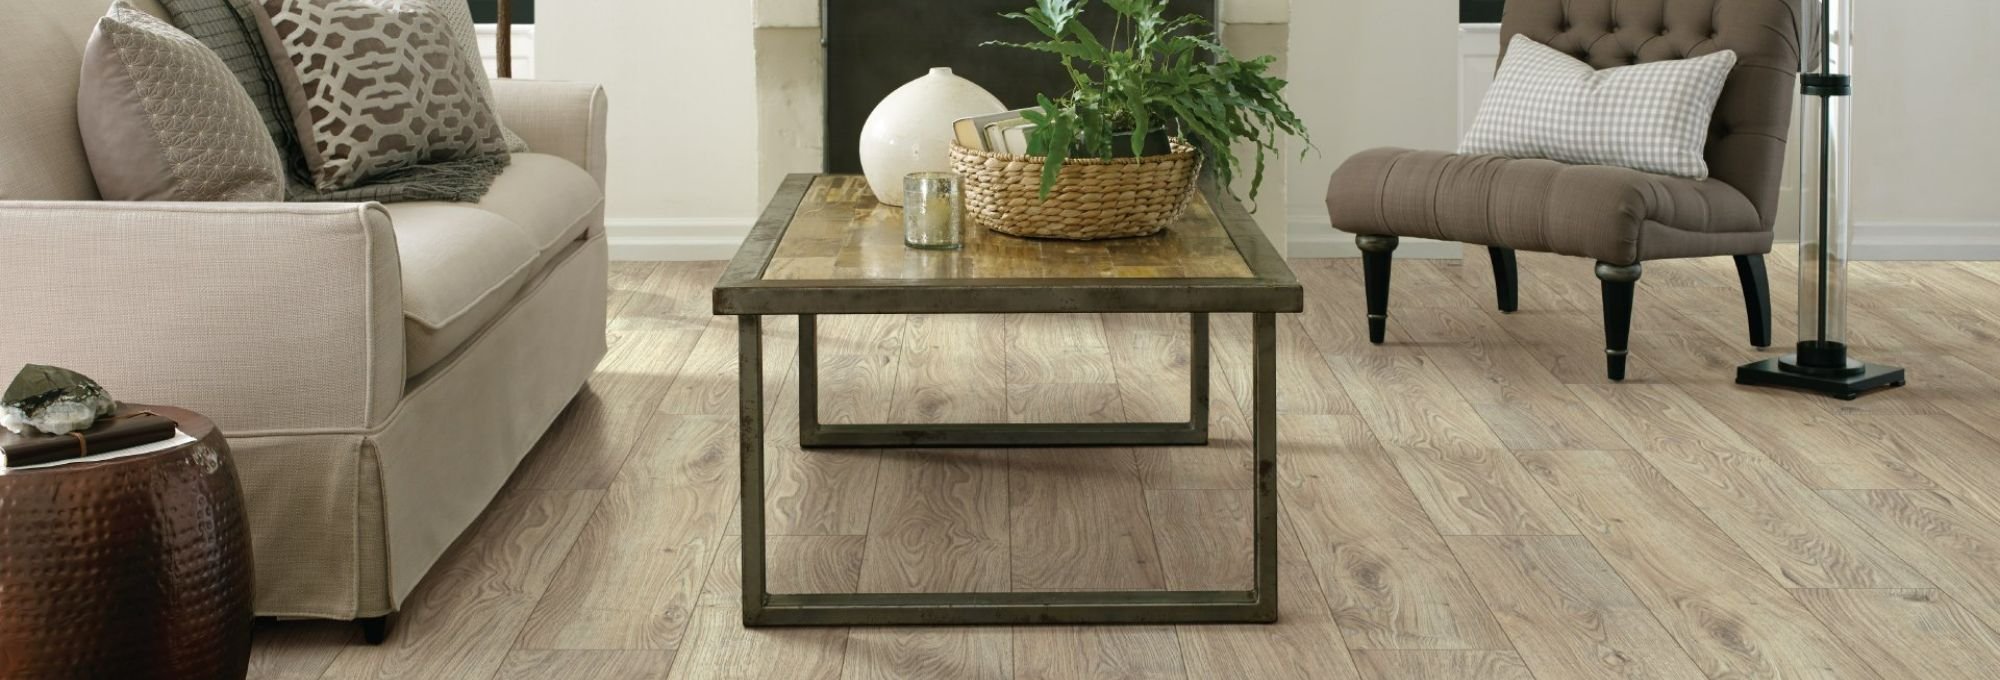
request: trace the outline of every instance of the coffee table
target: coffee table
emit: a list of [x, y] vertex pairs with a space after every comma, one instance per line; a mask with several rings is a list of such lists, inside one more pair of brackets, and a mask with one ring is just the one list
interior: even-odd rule
[[[1124, 240], [1073, 242], [1020, 239], [968, 227], [963, 250], [921, 251], [903, 245], [899, 209], [877, 204], [861, 176], [793, 175], [787, 178], [714, 289], [714, 312], [738, 317], [741, 462], [743, 616], [748, 626], [837, 625], [1184, 623], [1269, 622], [1277, 618], [1277, 557], [1276, 314], [1303, 311], [1303, 289], [1246, 210], [1226, 194], [1206, 185], [1185, 216], [1162, 235]], [[1253, 315], [1254, 585], [1249, 591], [1190, 591], [776, 594], [767, 591], [761, 318], [795, 314], [799, 319], [800, 440], [804, 448], [1178, 446], [1207, 444], [1209, 416], [1209, 317], [1213, 312]], [[816, 315], [827, 314], [994, 314], [1003, 313], [1186, 313], [1191, 320], [1189, 421], [1168, 423], [1007, 424], [824, 424], [818, 418]]]

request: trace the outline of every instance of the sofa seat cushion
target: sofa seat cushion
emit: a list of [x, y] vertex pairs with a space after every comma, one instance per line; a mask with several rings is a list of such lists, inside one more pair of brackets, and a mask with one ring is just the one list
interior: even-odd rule
[[492, 188], [476, 207], [505, 217], [520, 227], [537, 248], [539, 264], [544, 264], [573, 241], [577, 240], [592, 222], [585, 219], [594, 215], [603, 203], [603, 192], [587, 172], [570, 161], [548, 154], [514, 153], [511, 165], [495, 182]]
[[389, 205], [402, 270], [408, 375], [415, 375], [455, 349], [477, 328], [498, 315], [528, 277], [539, 252], [521, 229], [503, 217], [466, 205], [419, 202]]
[[403, 273], [407, 376], [412, 377], [438, 364], [506, 311], [529, 281], [570, 242], [578, 240], [593, 222], [603, 196], [592, 178], [576, 165], [551, 155], [519, 154], [482, 201], [476, 204], [424, 201], [388, 205], [397, 237]]
[[1366, 151], [1350, 159], [1333, 176], [1327, 201], [1333, 227], [1349, 233], [1416, 237], [1584, 257], [1619, 265], [1661, 259], [1769, 252], [1773, 236], [1748, 197], [1717, 179], [1699, 180], [1650, 174], [1624, 168], [1391, 148]]

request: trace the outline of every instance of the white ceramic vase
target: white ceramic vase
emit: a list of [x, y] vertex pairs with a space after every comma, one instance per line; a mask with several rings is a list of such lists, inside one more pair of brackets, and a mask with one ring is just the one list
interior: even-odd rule
[[1005, 112], [1005, 105], [985, 89], [954, 74], [950, 68], [933, 68], [927, 75], [901, 86], [877, 105], [861, 131], [860, 158], [866, 178], [879, 201], [885, 205], [903, 205], [903, 179], [912, 172], [950, 172], [949, 150], [954, 137], [953, 124], [957, 119]]

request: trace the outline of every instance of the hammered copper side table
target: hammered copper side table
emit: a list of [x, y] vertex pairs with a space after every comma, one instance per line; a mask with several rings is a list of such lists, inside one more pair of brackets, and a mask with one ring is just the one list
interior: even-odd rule
[[[1206, 185], [1180, 221], [1158, 236], [1081, 243], [1026, 240], [969, 228], [959, 251], [918, 251], [904, 247], [898, 212], [878, 206], [863, 179], [853, 176], [793, 175], [787, 179], [714, 289], [714, 313], [739, 317], [743, 615], [746, 625], [838, 625], [1188, 623], [1272, 622], [1278, 617], [1276, 373], [1276, 315], [1303, 311], [1303, 288], [1246, 210], [1226, 193]], [[770, 593], [767, 582], [761, 318], [770, 314], [799, 316], [800, 441], [806, 448], [1184, 446], [1206, 445], [1209, 435], [1209, 314], [1238, 313], [1252, 316], [1253, 586], [1248, 590], [934, 593]], [[1186, 422], [1058, 424], [832, 424], [820, 422], [818, 411], [816, 314], [1172, 313], [1190, 316], [1190, 417]]]
[[247, 671], [253, 622], [252, 555], [241, 491], [225, 439], [207, 418], [188, 411], [166, 407], [132, 406], [171, 418], [196, 441], [157, 452], [105, 461], [12, 471], [0, 476], [0, 678], [243, 678]]

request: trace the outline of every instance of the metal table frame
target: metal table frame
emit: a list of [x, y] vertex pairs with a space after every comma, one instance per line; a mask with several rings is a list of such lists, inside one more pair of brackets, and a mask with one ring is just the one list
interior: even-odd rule
[[[1276, 314], [1302, 311], [1303, 290], [1242, 206], [1210, 185], [1203, 188], [1254, 276], [1242, 279], [1055, 279], [912, 281], [764, 281], [762, 275], [815, 176], [791, 175], [715, 288], [715, 313], [739, 316], [742, 609], [746, 626], [1253, 623], [1278, 619], [1276, 371]], [[1208, 440], [1210, 313], [1253, 314], [1252, 448], [1254, 453], [1253, 534], [1254, 583], [1250, 590], [936, 593], [775, 594], [768, 591], [766, 560], [764, 420], [762, 316], [799, 316], [800, 434], [805, 447], [1043, 447], [1204, 445]], [[817, 314], [1187, 313], [1190, 317], [1190, 420], [1176, 423], [881, 425], [827, 425], [818, 421]]]

